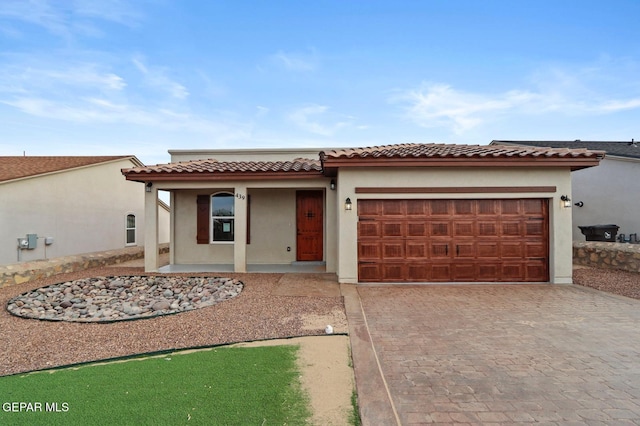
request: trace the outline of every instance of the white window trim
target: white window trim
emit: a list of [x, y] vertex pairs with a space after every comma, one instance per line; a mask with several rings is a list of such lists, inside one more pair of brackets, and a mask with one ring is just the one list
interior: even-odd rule
[[[220, 191], [210, 195], [210, 204], [211, 214], [209, 218], [210, 238], [210, 244], [221, 245], [231, 245], [235, 244], [235, 206], [234, 209], [234, 216], [213, 216], [213, 198], [215, 195], [224, 194], [229, 196], [234, 197], [234, 193], [227, 191]], [[214, 219], [233, 219], [233, 241], [218, 241], [214, 240]]]
[[[127, 247], [132, 246], [136, 246], [137, 244], [137, 216], [134, 212], [129, 212], [125, 214], [125, 246]], [[128, 243], [128, 231], [130, 230], [133, 229], [134, 233], [134, 241], [130, 243], [129, 241]], [[134, 219], [134, 227], [129, 229], [128, 224], [128, 217], [133, 215]]]

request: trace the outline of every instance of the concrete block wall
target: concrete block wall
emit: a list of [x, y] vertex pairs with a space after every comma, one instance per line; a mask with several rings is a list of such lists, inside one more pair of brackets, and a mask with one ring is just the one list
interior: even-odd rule
[[633, 272], [640, 273], [640, 244], [619, 243], [613, 242], [573, 241], [573, 260], [574, 264], [594, 267], [606, 269], [615, 269]]
[[[55, 275], [127, 262], [127, 261], [139, 259], [144, 257], [144, 247], [129, 247], [127, 248], [61, 257], [50, 259], [19, 263], [0, 266], [0, 288], [23, 283]], [[159, 253], [167, 253], [169, 250], [169, 243], [160, 245]]]

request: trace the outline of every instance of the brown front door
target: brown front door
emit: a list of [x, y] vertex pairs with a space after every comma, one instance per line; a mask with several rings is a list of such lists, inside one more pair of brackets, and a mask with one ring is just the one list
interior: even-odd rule
[[323, 191], [309, 190], [307, 191], [297, 191], [296, 195], [297, 213], [297, 255], [296, 259], [299, 261], [323, 261]]

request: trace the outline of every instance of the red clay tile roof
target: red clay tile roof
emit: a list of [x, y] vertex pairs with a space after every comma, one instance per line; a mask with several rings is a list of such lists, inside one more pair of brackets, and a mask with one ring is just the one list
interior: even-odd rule
[[571, 158], [582, 157], [592, 157], [602, 156], [602, 152], [583, 149], [549, 148], [488, 145], [428, 144], [407, 143], [403, 144], [368, 147], [364, 148], [354, 148], [336, 149], [320, 153], [322, 159], [371, 158], [427, 158], [464, 157], [468, 158], [481, 157], [567, 157]]
[[391, 167], [426, 166], [481, 166], [485, 167], [500, 166], [564, 166], [576, 170], [597, 165], [600, 159], [604, 156], [604, 152], [581, 149], [562, 149], [489, 145], [422, 144], [411, 143], [403, 144], [357, 148], [332, 149], [318, 153], [321, 161], [309, 159], [299, 158], [292, 161], [248, 161], [224, 162], [213, 159], [189, 161], [126, 169], [121, 170], [127, 179], [139, 182], [165, 180], [239, 179], [290, 178], [329, 176], [335, 176], [338, 167], [376, 166]]
[[0, 182], [33, 176], [91, 165], [120, 159], [131, 158], [135, 157], [130, 156], [0, 156]]
[[223, 162], [212, 159], [188, 161], [127, 169], [123, 169], [122, 173], [130, 180], [142, 181], [146, 179], [155, 180], [161, 176], [181, 179], [187, 176], [191, 178], [206, 178], [217, 177], [232, 178], [237, 175], [250, 176], [279, 175], [277, 176], [307, 174], [320, 175], [322, 171], [320, 161], [309, 159], [299, 158], [292, 161], [241, 161]]
[[421, 144], [409, 143], [405, 144], [378, 146], [363, 148], [334, 149], [320, 153], [324, 174], [328, 176], [335, 176], [338, 168], [343, 167], [493, 167], [497, 166], [506, 167], [567, 167], [574, 171], [589, 167], [596, 166], [605, 155], [604, 151], [592, 151], [585, 149], [550, 148], [494, 145]]

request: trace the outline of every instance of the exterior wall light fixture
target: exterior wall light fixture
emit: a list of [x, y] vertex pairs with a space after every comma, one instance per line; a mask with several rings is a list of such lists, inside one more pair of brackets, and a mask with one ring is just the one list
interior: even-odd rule
[[345, 210], [349, 211], [352, 210], [352, 202], [350, 198], [346, 198], [344, 208], [345, 206]]
[[583, 201], [579, 201], [576, 203], [573, 204], [578, 207], [582, 207], [584, 206], [584, 202]]
[[332, 179], [330, 182], [330, 188], [331, 190], [335, 190], [336, 188], [336, 183], [335, 179]]
[[147, 182], [145, 186], [145, 191], [147, 192], [151, 192], [152, 184], [153, 186], [152, 182]]
[[567, 208], [571, 208], [572, 206], [571, 200], [568, 195], [563, 195], [561, 196], [561, 200], [563, 203], [563, 207]]

